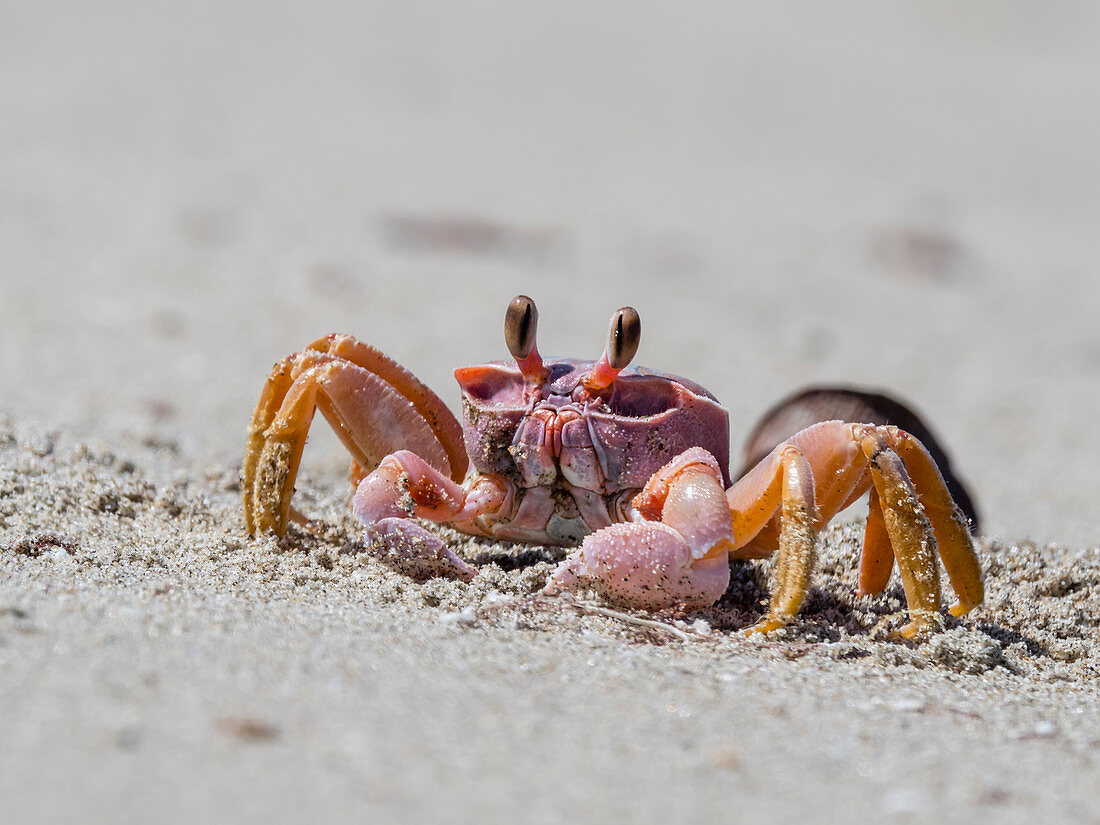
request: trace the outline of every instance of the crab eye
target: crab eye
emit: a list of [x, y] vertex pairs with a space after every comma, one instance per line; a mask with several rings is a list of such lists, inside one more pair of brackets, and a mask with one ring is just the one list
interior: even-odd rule
[[504, 326], [506, 343], [509, 350], [513, 357], [519, 360], [527, 357], [535, 345], [538, 316], [537, 309], [532, 299], [524, 295], [519, 295], [514, 298], [509, 305], [506, 313]]
[[506, 312], [504, 327], [506, 344], [525, 378], [528, 382], [541, 383], [546, 377], [546, 372], [536, 346], [536, 336], [538, 316], [537, 309], [532, 299], [524, 295], [519, 295], [512, 300]]
[[618, 309], [611, 319], [607, 349], [607, 358], [609, 366], [617, 370], [624, 369], [634, 357], [638, 349], [640, 341], [640, 317], [635, 309], [629, 306]]
[[599, 392], [611, 386], [620, 372], [630, 363], [637, 351], [640, 341], [640, 319], [636, 310], [631, 307], [622, 307], [612, 316], [607, 345], [602, 356], [589, 373], [582, 379], [585, 386], [589, 391]]

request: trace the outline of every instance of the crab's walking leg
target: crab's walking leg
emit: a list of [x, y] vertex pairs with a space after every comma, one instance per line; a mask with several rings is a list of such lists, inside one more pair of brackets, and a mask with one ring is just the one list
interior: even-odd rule
[[[276, 415], [293, 381], [292, 375], [294, 355], [277, 362], [267, 377], [248, 429], [248, 438], [242, 464], [241, 483], [246, 524], [250, 533], [256, 531], [257, 527], [255, 518], [256, 480], [265, 442], [265, 433]], [[263, 488], [276, 486], [282, 489], [282, 483], [275, 479], [264, 481]]]
[[883, 512], [876, 489], [872, 486], [868, 501], [868, 513], [863, 542], [859, 575], [859, 591], [860, 595], [881, 593], [887, 585], [894, 566], [894, 553], [886, 527]]
[[876, 494], [880, 502], [884, 525], [895, 554], [905, 593], [910, 620], [898, 633], [905, 638], [913, 637], [937, 625], [940, 602], [939, 570], [936, 556], [938, 547], [932, 525], [923, 509], [901, 458], [888, 445], [876, 428], [866, 427], [859, 443], [868, 460]]
[[964, 615], [983, 601], [984, 595], [981, 566], [968, 528], [966, 515], [952, 499], [947, 486], [930, 454], [918, 440], [903, 431], [887, 426], [886, 435], [903, 461], [919, 497], [920, 505], [932, 525], [940, 556], [959, 601], [948, 609], [956, 617]]
[[468, 489], [455, 483], [411, 451], [400, 451], [386, 457], [377, 468], [359, 482], [353, 502], [353, 511], [366, 526], [367, 537], [385, 554], [385, 560], [407, 575], [419, 579], [441, 576], [471, 581], [477, 571], [453, 553], [440, 538], [409, 519], [415, 517], [448, 522], [478, 531], [474, 524], [478, 518], [496, 513], [511, 503], [512, 487], [504, 479], [482, 474], [473, 478]]
[[744, 475], [770, 453], [774, 448], [802, 430], [816, 423], [839, 420], [879, 425], [892, 425], [919, 440], [934, 462], [951, 496], [970, 521], [973, 532], [980, 532], [979, 516], [965, 484], [955, 476], [947, 453], [921, 417], [905, 404], [889, 396], [850, 387], [824, 386], [808, 388], [784, 399], [768, 410], [746, 438], [745, 461], [740, 475]]
[[285, 532], [295, 480], [307, 434], [316, 409], [320, 409], [350, 452], [356, 467], [373, 469], [385, 455], [403, 446], [414, 449], [433, 465], [457, 480], [463, 477], [467, 465], [459, 424], [439, 398], [393, 360], [349, 336], [331, 335], [312, 343], [304, 352], [286, 358], [273, 368], [263, 389], [249, 428], [249, 437], [242, 468], [242, 490], [248, 531]]
[[651, 610], [677, 606], [691, 610], [711, 606], [727, 588], [730, 574], [728, 556], [733, 547], [733, 530], [718, 463], [709, 452], [697, 447], [687, 450], [655, 474], [632, 503], [643, 520], [612, 525], [587, 536], [579, 549], [568, 557], [553, 573], [544, 591], [549, 594], [589, 587], [619, 605]]
[[747, 544], [772, 519], [777, 507], [780, 511], [779, 545], [769, 611], [749, 632], [766, 632], [783, 626], [796, 615], [807, 592], [816, 558], [816, 543], [819, 519], [815, 502], [814, 475], [811, 465], [798, 447], [788, 444], [775, 452], [769, 460], [728, 491], [727, 499], [739, 545]]
[[[736, 557], [754, 557], [773, 540], [771, 530], [782, 483], [782, 500], [774, 591], [769, 612], [753, 630], [766, 632], [793, 618], [804, 595], [813, 558], [813, 533], [799, 515], [798, 497], [818, 508], [812, 524], [814, 531], [870, 489], [869, 515], [865, 532], [860, 577], [860, 592], [875, 593], [885, 588], [896, 556], [912, 620], [899, 632], [908, 638], [935, 625], [940, 599], [937, 551], [941, 556], [959, 600], [950, 612], [960, 616], [981, 602], [983, 596], [980, 565], [962, 513], [956, 507], [931, 457], [917, 439], [895, 427], [830, 422], [819, 423], [797, 433], [731, 487], [728, 494], [737, 542]], [[808, 492], [802, 478], [811, 479]]]

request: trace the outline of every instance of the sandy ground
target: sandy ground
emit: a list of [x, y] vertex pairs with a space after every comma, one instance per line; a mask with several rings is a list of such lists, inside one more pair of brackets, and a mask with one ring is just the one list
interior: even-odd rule
[[[1093, 95], [1100, 17], [1090, 4], [785, 5], [680, 4], [665, 11], [633, 5], [229, 3], [0, 4], [0, 798], [19, 821], [325, 820], [543, 822], [812, 816], [826, 822], [871, 813], [907, 821], [1100, 822], [1100, 554], [1097, 543], [1100, 377], [1100, 235], [1100, 99]], [[778, 397], [806, 382], [842, 381], [892, 389], [924, 411], [975, 493], [986, 524], [987, 606], [918, 647], [885, 641], [902, 605], [898, 587], [876, 600], [853, 597], [858, 527], [831, 530], [804, 621], [759, 644], [735, 634], [759, 615], [768, 567], [736, 565], [731, 589], [714, 609], [645, 626], [575, 601], [533, 597], [558, 552], [458, 543], [484, 570], [475, 584], [414, 583], [367, 557], [347, 511], [346, 460], [332, 435], [316, 430], [296, 501], [326, 526], [320, 538], [295, 530], [286, 542], [244, 536], [235, 485], [245, 425], [269, 364], [328, 330], [348, 331], [382, 347], [451, 400], [453, 366], [504, 356], [499, 322], [508, 299], [522, 290], [540, 303], [543, 352], [596, 357], [611, 310], [630, 302], [644, 320], [639, 362], [694, 377], [730, 406], [737, 438]]]

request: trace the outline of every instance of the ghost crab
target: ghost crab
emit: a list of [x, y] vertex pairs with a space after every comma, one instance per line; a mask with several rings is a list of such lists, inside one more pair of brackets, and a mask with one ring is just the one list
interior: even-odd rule
[[508, 540], [580, 546], [550, 576], [545, 593], [591, 588], [615, 604], [642, 609], [700, 609], [720, 599], [730, 579], [729, 559], [757, 559], [778, 552], [769, 610], [749, 632], [764, 632], [781, 627], [796, 615], [809, 586], [818, 531], [865, 492], [870, 494], [860, 571], [860, 592], [883, 591], [897, 560], [910, 617], [899, 635], [910, 638], [939, 625], [939, 553], [959, 601], [949, 611], [959, 617], [983, 601], [981, 569], [965, 517], [956, 506], [932, 457], [919, 440], [893, 425], [832, 420], [815, 423], [782, 441], [737, 481], [730, 484], [728, 414], [712, 395], [693, 381], [629, 365], [641, 340], [638, 314], [627, 306], [614, 314], [605, 351], [598, 361], [541, 358], [536, 345], [537, 310], [530, 298], [517, 296], [506, 311], [505, 338], [514, 360], [456, 369], [464, 415], [461, 426], [439, 397], [393, 360], [350, 336], [330, 334], [275, 365], [264, 386], [251, 423], [241, 476], [248, 531], [284, 534], [289, 518], [303, 519], [291, 506], [294, 481], [314, 411], [319, 409], [352, 455], [353, 508], [375, 547], [398, 559], [401, 568], [414, 577], [447, 576], [470, 581], [478, 572], [412, 518], [448, 523], [464, 532]]

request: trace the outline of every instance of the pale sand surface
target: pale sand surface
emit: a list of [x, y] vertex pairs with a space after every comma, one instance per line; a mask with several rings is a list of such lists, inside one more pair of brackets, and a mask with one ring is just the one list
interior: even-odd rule
[[[1100, 16], [1090, 4], [914, 4], [910, 7], [681, 4], [664, 14], [632, 4], [471, 5], [69, 4], [0, 4], [0, 797], [14, 821], [429, 821], [636, 822], [884, 815], [903, 821], [1100, 822], [1100, 538], [1095, 515], [1100, 489], [1100, 330], [1097, 326], [1100, 192]], [[610, 312], [626, 302], [640, 309], [644, 330], [639, 362], [696, 378], [729, 406], [738, 438], [775, 399], [805, 382], [842, 381], [893, 389], [924, 412], [975, 493], [986, 523], [987, 606], [916, 648], [882, 640], [902, 605], [898, 587], [877, 600], [853, 597], [857, 528], [830, 531], [804, 621], [757, 645], [734, 633], [759, 615], [767, 567], [736, 566], [733, 588], [714, 609], [647, 627], [564, 600], [532, 599], [557, 551], [460, 545], [485, 571], [475, 584], [414, 583], [365, 556], [346, 507], [345, 456], [321, 425], [312, 439], [296, 502], [327, 526], [319, 538], [295, 530], [288, 542], [244, 537], [235, 486], [244, 428], [269, 364], [326, 331], [348, 331], [380, 346], [453, 401], [453, 366], [504, 356], [500, 324], [507, 300], [522, 290], [539, 302], [543, 352], [596, 357]]]

